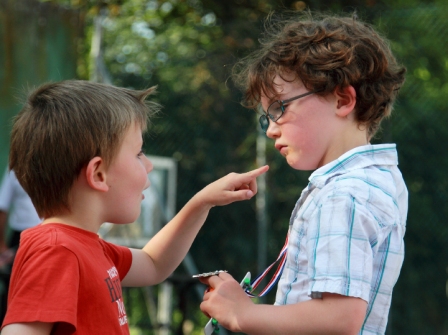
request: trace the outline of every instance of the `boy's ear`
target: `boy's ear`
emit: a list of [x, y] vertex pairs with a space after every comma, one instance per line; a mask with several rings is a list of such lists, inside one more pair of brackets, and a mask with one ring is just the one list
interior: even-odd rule
[[106, 167], [104, 161], [101, 157], [96, 156], [90, 160], [86, 168], [86, 180], [88, 184], [92, 189], [97, 190], [103, 192], [107, 192], [109, 188], [106, 182]]
[[351, 113], [355, 109], [356, 101], [356, 91], [352, 85], [342, 88], [340, 87], [336, 88], [335, 93], [337, 100], [337, 109], [336, 114], [341, 117], [345, 117]]

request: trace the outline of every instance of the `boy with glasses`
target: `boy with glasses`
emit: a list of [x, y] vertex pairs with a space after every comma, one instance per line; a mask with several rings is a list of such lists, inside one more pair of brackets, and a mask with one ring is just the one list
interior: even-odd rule
[[100, 239], [97, 233], [103, 223], [125, 224], [134, 222], [139, 215], [144, 189], [150, 186], [148, 176], [153, 166], [143, 152], [143, 137], [150, 115], [159, 108], [156, 104], [144, 101], [154, 88], [138, 91], [91, 82], [74, 80], [42, 85], [30, 95], [24, 107], [15, 119], [11, 135], [10, 168], [14, 170], [19, 181], [31, 198], [39, 215], [44, 218], [42, 223], [23, 232], [13, 269], [6, 317], [3, 324], [2, 335], [17, 334], [25, 335], [62, 334], [94, 335], [99, 334], [130, 334], [122, 293], [122, 286], [145, 286], [160, 283], [172, 273], [184, 257], [212, 207], [252, 198], [257, 190], [256, 177], [268, 170], [267, 166], [242, 174], [232, 173], [207, 186], [195, 195], [170, 222], [165, 225], [142, 249], [132, 249], [112, 244]]
[[393, 288], [398, 278], [404, 256], [404, 238], [408, 201], [408, 193], [399, 169], [395, 144], [369, 144], [383, 119], [391, 113], [393, 103], [404, 80], [405, 69], [399, 65], [391, 52], [387, 41], [370, 26], [353, 17], [338, 17], [306, 13], [301, 16], [277, 20], [273, 17], [259, 50], [242, 60], [235, 68], [235, 82], [241, 84], [244, 91], [246, 107], [255, 108], [261, 105], [265, 113], [260, 118], [260, 125], [292, 168], [299, 170], [314, 170], [292, 213], [286, 245], [286, 258], [277, 291], [275, 305], [255, 304], [227, 272], [200, 280], [214, 288], [205, 294], [200, 309], [229, 330], [251, 334], [385, 334]]

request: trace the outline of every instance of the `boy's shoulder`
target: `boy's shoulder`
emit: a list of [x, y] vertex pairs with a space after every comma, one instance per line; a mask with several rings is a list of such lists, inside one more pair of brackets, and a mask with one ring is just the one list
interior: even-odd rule
[[131, 257], [129, 248], [111, 243], [104, 240], [96, 233], [72, 226], [60, 223], [48, 223], [38, 225], [22, 232], [19, 250], [18, 252], [22, 254], [27, 254], [31, 256], [36, 253], [48, 253], [50, 249], [56, 251], [63, 249], [71, 253], [87, 260], [91, 259], [92, 255], [106, 254], [112, 258], [121, 257], [119, 256], [126, 253], [126, 257]]
[[35, 247], [37, 248], [42, 247], [63, 246], [69, 249], [76, 248], [80, 243], [85, 244], [98, 243], [99, 237], [97, 234], [61, 223], [50, 223], [46, 224], [41, 224], [23, 231], [21, 235], [21, 246], [28, 247]]
[[310, 186], [316, 188], [314, 199], [315, 207], [328, 206], [338, 203], [340, 207], [343, 203], [347, 206], [356, 205], [358, 209], [363, 208], [381, 221], [390, 222], [395, 220], [407, 206], [407, 190], [399, 168], [395, 145], [372, 145], [357, 148], [343, 155], [337, 160], [312, 174], [310, 178]]
[[355, 148], [343, 154], [336, 160], [315, 171], [310, 177], [310, 183], [316, 187], [322, 189], [329, 186], [338, 188], [355, 184], [362, 185], [369, 188], [373, 186], [386, 189], [403, 179], [398, 168], [398, 157], [395, 144], [384, 144], [382, 145], [367, 145]]

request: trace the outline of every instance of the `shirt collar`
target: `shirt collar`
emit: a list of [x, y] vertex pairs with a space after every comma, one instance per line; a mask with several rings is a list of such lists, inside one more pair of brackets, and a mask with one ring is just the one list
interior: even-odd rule
[[398, 165], [398, 158], [395, 144], [385, 144], [369, 145], [371, 144], [363, 146], [357, 147], [345, 153], [335, 160], [319, 168], [312, 173], [309, 178], [310, 183], [319, 188], [323, 187], [327, 181], [336, 175], [344, 174], [351, 171], [368, 167], [374, 165]]

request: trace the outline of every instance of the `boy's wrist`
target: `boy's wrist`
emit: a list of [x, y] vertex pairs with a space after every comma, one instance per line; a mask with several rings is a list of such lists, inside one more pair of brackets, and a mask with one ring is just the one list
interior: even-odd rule
[[251, 333], [251, 324], [256, 323], [256, 321], [251, 319], [258, 315], [256, 310], [257, 306], [256, 304], [251, 301], [250, 302], [250, 303], [244, 305], [237, 313], [235, 322], [237, 326], [237, 328], [234, 332]]
[[203, 190], [201, 190], [193, 196], [190, 200], [191, 203], [200, 210], [209, 211], [213, 206], [214, 208], [214, 204], [212, 204], [207, 196]]

